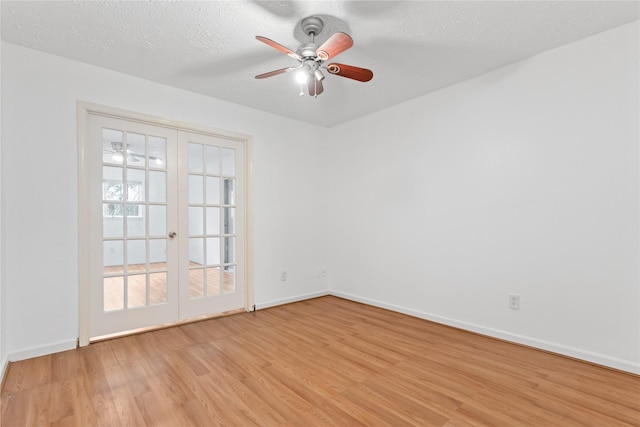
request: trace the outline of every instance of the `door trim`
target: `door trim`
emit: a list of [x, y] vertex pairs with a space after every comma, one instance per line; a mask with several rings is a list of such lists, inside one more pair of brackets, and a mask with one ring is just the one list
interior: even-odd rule
[[245, 155], [245, 206], [246, 212], [244, 224], [245, 234], [244, 242], [245, 252], [245, 311], [252, 311], [254, 306], [253, 264], [253, 141], [250, 135], [216, 129], [179, 121], [170, 120], [159, 117], [78, 100], [77, 105], [77, 142], [78, 184], [78, 317], [79, 324], [78, 335], [78, 342], [81, 347], [89, 345], [90, 337], [90, 275], [89, 266], [91, 261], [90, 228], [91, 220], [89, 212], [89, 171], [86, 158], [86, 151], [88, 144], [88, 119], [91, 114], [104, 116], [174, 129], [178, 131], [184, 131], [232, 139], [243, 144]]

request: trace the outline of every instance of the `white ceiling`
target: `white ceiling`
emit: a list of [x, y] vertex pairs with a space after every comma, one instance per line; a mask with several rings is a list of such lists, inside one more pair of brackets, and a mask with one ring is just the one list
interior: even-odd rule
[[[635, 1], [349, 1], [204, 1], [200, 2], [32, 1], [4, 1], [2, 6], [2, 40], [273, 113], [324, 126], [333, 126], [588, 36], [639, 19], [639, 3]], [[297, 65], [297, 61], [254, 39], [256, 35], [265, 36], [294, 50], [307, 39], [299, 27], [299, 21], [310, 14], [324, 18], [325, 30], [315, 39], [321, 43], [337, 30], [353, 36], [354, 46], [339, 56], [335, 61], [372, 69], [375, 77], [368, 84], [328, 74], [324, 82], [325, 92], [317, 98], [297, 96], [299, 89], [290, 73], [261, 80], [254, 79], [255, 75], [280, 68]]]

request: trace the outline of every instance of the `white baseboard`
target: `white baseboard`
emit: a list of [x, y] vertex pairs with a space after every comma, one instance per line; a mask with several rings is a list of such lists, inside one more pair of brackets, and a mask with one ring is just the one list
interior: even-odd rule
[[8, 357], [5, 354], [0, 361], [0, 385], [3, 384], [4, 379], [7, 372], [8, 365], [9, 361]]
[[266, 302], [255, 303], [256, 309], [262, 309], [276, 306], [291, 303], [324, 296], [330, 295], [330, 293], [327, 289], [323, 291], [320, 291], [311, 293], [303, 294], [295, 296], [282, 299], [268, 301]]
[[330, 294], [338, 297], [382, 308], [450, 326], [484, 335], [532, 347], [601, 365], [636, 374], [640, 374], [640, 363], [616, 358], [602, 354], [596, 353], [581, 349], [542, 340], [482, 326], [408, 308], [338, 291], [331, 291]]
[[12, 362], [28, 359], [60, 352], [75, 349], [76, 347], [76, 339], [72, 340], [60, 342], [39, 347], [35, 347], [11, 353], [8, 356], [8, 360]]

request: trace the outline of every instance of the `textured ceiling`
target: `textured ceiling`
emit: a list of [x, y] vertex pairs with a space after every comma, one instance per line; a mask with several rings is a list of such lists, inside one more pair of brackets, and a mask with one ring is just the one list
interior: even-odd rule
[[[127, 2], [107, 1], [4, 1], [2, 6], [2, 40], [273, 113], [324, 126], [333, 126], [588, 36], [639, 19], [639, 3], [635, 1], [392, 1], [388, 2], [284, 1]], [[299, 27], [300, 19], [310, 15], [321, 16], [325, 22], [325, 30], [316, 38], [320, 43], [337, 30], [353, 36], [354, 46], [335, 61], [372, 69], [375, 75], [372, 81], [363, 83], [331, 75], [324, 80], [325, 92], [316, 99], [298, 95], [299, 88], [290, 73], [263, 80], [253, 79], [257, 74], [298, 64], [295, 60], [255, 40], [256, 35], [265, 36], [294, 50], [307, 39]]]

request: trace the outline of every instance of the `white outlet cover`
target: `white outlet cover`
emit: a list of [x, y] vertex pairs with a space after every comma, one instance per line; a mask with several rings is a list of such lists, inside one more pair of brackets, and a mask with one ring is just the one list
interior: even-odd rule
[[516, 294], [510, 294], [509, 297], [509, 308], [516, 310], [519, 310], [520, 306], [520, 296]]

